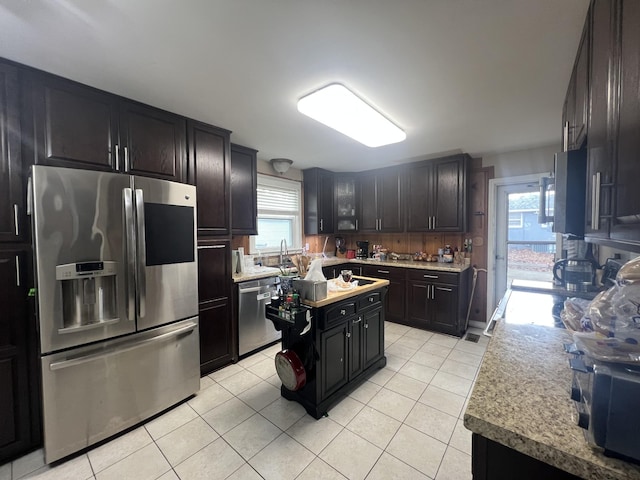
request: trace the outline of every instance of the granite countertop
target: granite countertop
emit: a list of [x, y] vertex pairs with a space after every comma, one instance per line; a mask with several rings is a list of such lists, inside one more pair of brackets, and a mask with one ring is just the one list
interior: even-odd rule
[[358, 286], [350, 290], [337, 292], [335, 291], [329, 291], [326, 298], [316, 302], [308, 300], [304, 300], [302, 303], [308, 306], [318, 308], [352, 297], [378, 289], [389, 285], [389, 281], [384, 279], [379, 279], [360, 276], [353, 276], [354, 280], [363, 279], [373, 282], [365, 285]]
[[[423, 262], [410, 260], [406, 261], [387, 261], [354, 259], [350, 259], [335, 257], [323, 258], [323, 266], [330, 266], [348, 263], [363, 265], [384, 266], [429, 270], [452, 272], [458, 273], [467, 270], [471, 266], [466, 264], [462, 265], [461, 264], [434, 262]], [[268, 267], [264, 266], [255, 268], [251, 271], [232, 275], [233, 282], [236, 283], [270, 277], [280, 275], [280, 270], [276, 267]]]
[[585, 440], [583, 430], [573, 421], [575, 409], [569, 395], [572, 373], [568, 365], [568, 355], [562, 350], [562, 343], [572, 340], [566, 330], [536, 325], [509, 323], [499, 320], [487, 350], [464, 416], [464, 426], [475, 433], [580, 477], [597, 480], [640, 479], [640, 466], [607, 457], [590, 447]]

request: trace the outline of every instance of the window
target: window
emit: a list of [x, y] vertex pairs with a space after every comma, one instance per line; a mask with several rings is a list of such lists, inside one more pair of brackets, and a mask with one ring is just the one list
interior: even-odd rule
[[509, 212], [508, 224], [508, 228], [523, 228], [523, 216], [522, 212]]
[[281, 239], [285, 239], [289, 250], [300, 249], [302, 245], [301, 226], [301, 186], [299, 182], [262, 175], [258, 175], [257, 185], [258, 229], [258, 236], [251, 236], [251, 253], [256, 254], [259, 250], [261, 253], [280, 252]]

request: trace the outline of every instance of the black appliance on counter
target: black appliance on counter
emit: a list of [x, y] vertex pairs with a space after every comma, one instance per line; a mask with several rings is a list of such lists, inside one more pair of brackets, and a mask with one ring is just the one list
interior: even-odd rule
[[563, 259], [555, 262], [553, 269], [553, 273], [554, 279], [568, 291], [573, 292], [585, 292], [595, 289], [595, 273], [598, 266], [596, 262], [588, 259]]
[[357, 247], [356, 254], [356, 258], [361, 259], [365, 259], [369, 258], [369, 242], [367, 241], [357, 241], [356, 243]]
[[640, 397], [640, 365], [618, 363], [600, 362], [588, 356], [577, 352], [575, 357], [570, 360], [573, 376], [571, 391], [571, 397], [576, 407], [577, 414], [576, 419], [578, 426], [584, 429], [585, 437], [590, 445], [604, 449], [604, 454], [640, 463], [640, 443], [637, 438], [640, 427], [640, 410], [637, 405]]

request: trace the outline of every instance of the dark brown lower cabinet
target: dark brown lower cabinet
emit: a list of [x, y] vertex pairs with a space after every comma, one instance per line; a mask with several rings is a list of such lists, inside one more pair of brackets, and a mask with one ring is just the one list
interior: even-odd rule
[[231, 258], [230, 241], [205, 240], [200, 239], [198, 243], [199, 295], [199, 322], [201, 369], [202, 376], [237, 360], [237, 326], [233, 320], [231, 277], [230, 268]]
[[472, 437], [472, 468], [473, 480], [511, 480], [515, 479], [522, 480], [579, 480], [580, 478], [515, 450], [474, 433]]
[[407, 284], [407, 324], [417, 327], [457, 336], [462, 336], [466, 328], [466, 308], [468, 304], [468, 270], [460, 273], [434, 271], [430, 270], [409, 270]]
[[362, 275], [366, 277], [378, 278], [382, 278], [389, 281], [388, 291], [386, 297], [385, 308], [385, 318], [391, 322], [405, 323], [406, 314], [405, 305], [406, 275], [406, 269], [395, 267], [363, 265], [362, 268]]
[[31, 321], [31, 310], [28, 302], [27, 269], [28, 250], [5, 248], [0, 251], [0, 307], [2, 311], [0, 318], [0, 464], [19, 456], [36, 446], [40, 441], [40, 427], [38, 373], [35, 369], [37, 363], [30, 357], [35, 355], [34, 348], [35, 330]]

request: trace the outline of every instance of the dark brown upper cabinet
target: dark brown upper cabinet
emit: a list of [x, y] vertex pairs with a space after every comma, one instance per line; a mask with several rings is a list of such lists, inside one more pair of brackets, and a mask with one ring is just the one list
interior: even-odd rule
[[231, 144], [231, 181], [232, 213], [231, 217], [232, 231], [233, 235], [257, 235], [257, 150], [252, 149], [238, 145]]
[[640, 174], [640, 161], [638, 157], [640, 150], [640, 29], [640, 3], [636, 0], [625, 0], [619, 3], [620, 9], [617, 18], [619, 22], [619, 64], [618, 69], [619, 97], [617, 103], [618, 113], [614, 118], [618, 119], [616, 134], [616, 171], [614, 191], [615, 214], [611, 227], [610, 239], [622, 242], [632, 242], [640, 246], [640, 190], [637, 185]]
[[462, 154], [418, 163], [409, 166], [407, 174], [407, 192], [406, 196], [407, 214], [407, 231], [412, 232], [465, 232], [467, 227], [467, 192], [466, 179], [469, 159], [468, 155]]
[[352, 174], [335, 174], [334, 182], [335, 202], [335, 233], [346, 233], [358, 231], [359, 225], [359, 207], [358, 203], [359, 193], [359, 183], [356, 176]]
[[[587, 180], [585, 212], [585, 235], [593, 237], [608, 237], [611, 225], [612, 191], [610, 187], [614, 180], [614, 138], [613, 103], [609, 100], [613, 73], [611, 58], [614, 42], [612, 21], [615, 15], [614, 6], [615, 2], [608, 0], [595, 0], [591, 7], [590, 16], [591, 26], [589, 38], [591, 50], [589, 80], [590, 87], [587, 144]], [[594, 188], [598, 188], [597, 195]]]
[[367, 172], [359, 177], [360, 185], [360, 195], [359, 199], [360, 213], [359, 232], [404, 232], [404, 220], [402, 196], [402, 176], [398, 169], [387, 169], [371, 172]]
[[312, 168], [303, 171], [304, 207], [304, 235], [329, 234], [334, 232], [334, 173], [318, 168]]
[[146, 105], [135, 102], [68, 80], [41, 72], [26, 70], [25, 99], [26, 112], [32, 111], [32, 118], [27, 119], [27, 144], [26, 154], [32, 157], [32, 163], [81, 168], [107, 170], [137, 174], [181, 182], [185, 180], [186, 144], [186, 122], [183, 117]]
[[198, 122], [189, 120], [188, 125], [189, 151], [189, 182], [197, 186], [197, 197], [198, 235], [230, 235], [231, 199], [231, 169], [229, 131]]
[[0, 176], [0, 241], [7, 242], [20, 242], [25, 240], [24, 201], [22, 178], [21, 145], [20, 130], [19, 105], [18, 68], [0, 62], [0, 171], [4, 172]]

